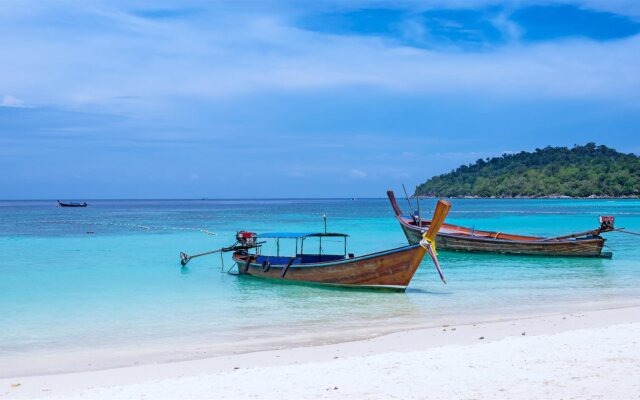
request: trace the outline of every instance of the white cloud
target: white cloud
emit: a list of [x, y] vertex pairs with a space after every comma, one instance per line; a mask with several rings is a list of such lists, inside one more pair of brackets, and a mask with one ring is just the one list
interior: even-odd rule
[[5, 95], [2, 102], [0, 106], [5, 107], [16, 107], [20, 108], [22, 107], [26, 107], [25, 102], [13, 96], [9, 95]]
[[609, 0], [569, 0], [578, 6], [594, 10], [615, 13], [620, 15], [624, 15], [636, 18], [636, 19], [640, 18], [640, 3], [636, 0], [617, 0], [613, 1]]
[[366, 176], [368, 175], [364, 172], [360, 170], [356, 169], [352, 169], [348, 171], [348, 176], [351, 178], [356, 179], [360, 179], [368, 177]]
[[514, 22], [510, 20], [508, 14], [505, 12], [500, 12], [496, 17], [491, 20], [492, 24], [502, 33], [508, 42], [514, 43], [520, 38], [522, 34], [522, 30], [519, 25]]
[[[504, 18], [495, 22], [514, 39], [511, 44], [486, 52], [454, 52], [402, 47], [378, 38], [326, 34], [305, 31], [291, 26], [286, 17], [225, 10], [218, 14], [213, 11], [202, 20], [150, 20], [141, 18], [107, 3], [98, 7], [58, 8], [37, 7], [32, 13], [0, 20], [0, 44], [5, 60], [0, 68], [0, 86], [26, 94], [38, 103], [67, 106], [92, 106], [113, 107], [120, 111], [151, 110], [155, 112], [164, 105], [191, 99], [216, 99], [261, 92], [326, 90], [345, 87], [368, 87], [400, 93], [513, 98], [637, 99], [640, 91], [640, 36], [609, 42], [570, 40], [523, 46], [517, 42], [518, 30]], [[72, 29], [56, 29], [48, 20], [73, 21]], [[4, 103], [18, 104], [5, 96]], [[31, 20], [44, 21], [37, 28]]]

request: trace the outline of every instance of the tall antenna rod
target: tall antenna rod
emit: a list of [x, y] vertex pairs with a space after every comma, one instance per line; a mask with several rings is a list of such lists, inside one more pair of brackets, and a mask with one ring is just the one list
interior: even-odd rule
[[[420, 198], [417, 194], [416, 196], [417, 208], [417, 222], [419, 227], [421, 226], [421, 222], [420, 203]], [[414, 193], [417, 193], [418, 186], [416, 186], [416, 189]]]
[[326, 214], [323, 214], [324, 228], [324, 233], [327, 233], [327, 221]]
[[402, 184], [402, 185], [405, 195], [407, 202], [408, 202], [411, 213], [412, 218], [414, 221], [416, 220], [414, 211], [408, 195], [404, 184]]

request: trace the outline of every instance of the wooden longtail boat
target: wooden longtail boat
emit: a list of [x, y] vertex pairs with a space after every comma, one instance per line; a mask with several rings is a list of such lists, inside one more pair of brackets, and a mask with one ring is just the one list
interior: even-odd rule
[[[444, 223], [437, 234], [436, 241], [437, 249], [455, 251], [497, 253], [517, 255], [553, 256], [572, 257], [593, 257], [612, 258], [612, 253], [602, 251], [606, 239], [600, 236], [600, 233], [614, 230], [614, 217], [604, 217], [600, 218], [601, 226], [597, 229], [579, 233], [555, 237], [542, 237], [518, 235], [499, 232], [482, 231]], [[398, 205], [393, 191], [388, 191], [387, 194], [395, 213], [396, 218], [400, 224], [409, 243], [414, 244], [420, 241], [423, 233], [430, 227], [431, 221], [415, 217], [404, 215]]]
[[[237, 238], [242, 249], [234, 252], [233, 257], [238, 266], [239, 274], [282, 281], [335, 286], [383, 289], [398, 291], [405, 291], [426, 253], [431, 256], [443, 282], [445, 281], [436, 256], [433, 240], [450, 207], [449, 202], [441, 201], [436, 209], [434, 222], [430, 228], [421, 234], [421, 239], [415, 244], [356, 257], [346, 253], [346, 239], [348, 235], [337, 233], [269, 233], [258, 235], [248, 232], [239, 232]], [[296, 255], [289, 257], [282, 257], [279, 253], [275, 256], [267, 256], [260, 254], [260, 246], [251, 247], [251, 243], [257, 243], [262, 239], [275, 239], [279, 246], [279, 239], [296, 239]], [[322, 238], [344, 238], [344, 254], [322, 254]], [[320, 248], [316, 254], [304, 253], [304, 240], [317, 237], [320, 241]], [[298, 241], [302, 242], [298, 254]]]
[[58, 205], [61, 207], [86, 207], [89, 205], [85, 202], [81, 203], [75, 202], [60, 202], [58, 199]]

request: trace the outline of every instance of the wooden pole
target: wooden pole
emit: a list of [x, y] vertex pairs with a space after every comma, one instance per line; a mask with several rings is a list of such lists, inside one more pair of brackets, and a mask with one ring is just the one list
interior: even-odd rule
[[[418, 227], [421, 227], [421, 222], [420, 203], [420, 197], [418, 196], [416, 196], [417, 210], [417, 223]], [[418, 186], [416, 186], [416, 190], [415, 193], [417, 193]]]
[[440, 266], [436, 253], [434, 240], [448, 213], [451, 206], [449, 202], [444, 200], [439, 200], [436, 207], [435, 211], [427, 232], [423, 234], [424, 239], [420, 243], [421, 245], [430, 256], [442, 281], [446, 284], [446, 280]]
[[416, 220], [412, 205], [409, 199], [409, 197], [404, 184], [402, 184], [403, 189], [405, 194], [406, 199], [409, 205], [409, 208], [411, 212], [411, 216], [414, 221]]

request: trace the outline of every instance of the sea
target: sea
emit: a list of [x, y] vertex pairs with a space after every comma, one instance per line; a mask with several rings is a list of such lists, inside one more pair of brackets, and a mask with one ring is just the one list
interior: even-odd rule
[[[439, 256], [448, 284], [442, 284], [430, 260], [423, 261], [407, 291], [403, 293], [326, 288], [276, 283], [233, 274], [235, 270], [230, 254], [215, 254], [192, 259], [184, 269], [180, 264], [179, 253], [194, 254], [232, 245], [238, 230], [259, 232], [323, 232], [325, 215], [328, 231], [348, 233], [348, 251], [357, 255], [406, 245], [406, 240], [386, 199], [350, 199], [182, 200], [90, 200], [87, 208], [60, 208], [55, 201], [0, 201], [0, 377], [61, 372], [190, 359], [268, 349], [351, 340], [406, 329], [624, 306], [640, 303], [640, 236], [614, 232], [606, 234], [606, 250], [614, 252], [611, 259], [538, 257], [440, 252]], [[616, 216], [616, 226], [640, 233], [640, 199], [453, 199], [448, 222], [478, 229], [546, 236], [554, 236], [597, 228], [599, 215]], [[327, 253], [344, 251], [342, 240], [324, 240], [322, 249]], [[425, 218], [433, 211], [436, 200], [423, 198], [420, 207]], [[294, 253], [295, 241], [281, 240], [280, 250], [283, 255]], [[266, 244], [263, 253], [276, 252], [272, 244]], [[403, 209], [409, 209], [408, 202], [400, 198]]]

